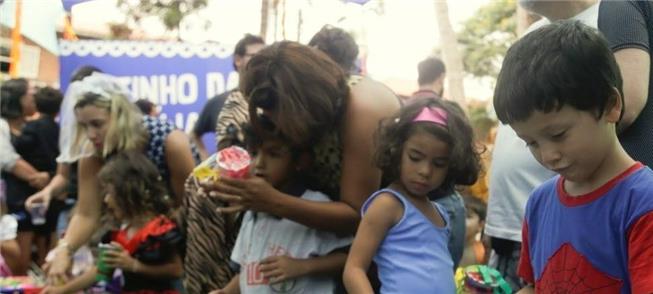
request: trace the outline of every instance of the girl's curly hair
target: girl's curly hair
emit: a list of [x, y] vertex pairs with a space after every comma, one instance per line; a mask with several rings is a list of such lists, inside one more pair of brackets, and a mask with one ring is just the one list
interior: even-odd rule
[[[375, 143], [377, 147], [375, 154], [375, 164], [382, 170], [385, 181], [392, 182], [399, 179], [403, 145], [412, 135], [419, 131], [426, 131], [448, 144], [450, 149], [449, 166], [447, 175], [442, 185], [437, 189], [445, 191], [453, 189], [455, 185], [470, 185], [476, 182], [481, 167], [480, 160], [480, 150], [475, 147], [473, 130], [462, 108], [455, 102], [429, 98], [415, 100], [410, 104], [402, 108], [398, 113], [391, 117], [381, 121], [375, 135]], [[427, 122], [413, 122], [414, 118], [426, 107], [436, 107], [441, 108], [447, 112], [447, 127]]]
[[118, 205], [124, 212], [127, 218], [132, 218], [147, 212], [153, 213], [156, 215], [164, 215], [169, 216], [173, 202], [166, 186], [154, 164], [141, 152], [129, 151], [124, 151], [111, 156], [100, 171], [98, 177], [100, 184], [105, 191], [109, 184], [114, 188], [115, 193], [114, 197]]

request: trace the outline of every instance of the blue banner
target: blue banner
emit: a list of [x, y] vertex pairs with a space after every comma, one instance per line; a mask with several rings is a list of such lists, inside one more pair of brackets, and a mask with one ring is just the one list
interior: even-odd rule
[[[234, 70], [232, 64], [231, 50], [217, 44], [203, 44], [199, 45], [183, 43], [123, 41], [62, 41], [60, 43], [60, 72], [61, 88], [64, 92], [74, 70], [83, 65], [94, 65], [109, 74], [119, 77], [131, 92], [132, 99], [148, 99], [161, 108], [161, 117], [170, 120], [187, 133], [191, 131], [203, 106], [208, 99], [238, 85], [238, 74]], [[203, 140], [210, 154], [215, 151], [215, 135], [211, 133], [204, 135]]]

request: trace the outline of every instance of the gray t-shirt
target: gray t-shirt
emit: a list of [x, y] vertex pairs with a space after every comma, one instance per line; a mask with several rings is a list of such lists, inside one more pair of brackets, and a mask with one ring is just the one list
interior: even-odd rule
[[[284, 255], [300, 259], [305, 259], [326, 255], [336, 249], [348, 246], [352, 243], [352, 237], [339, 237], [333, 233], [310, 228], [290, 220], [276, 217], [265, 213], [255, 213], [248, 211], [244, 215], [241, 227], [231, 256], [232, 260], [240, 265], [240, 293], [333, 293], [336, 286], [337, 277], [319, 276], [307, 276], [270, 285], [268, 280], [263, 277], [259, 269], [259, 262], [267, 257]], [[301, 198], [306, 200], [324, 202], [331, 201], [328, 196], [319, 192], [307, 190]]]

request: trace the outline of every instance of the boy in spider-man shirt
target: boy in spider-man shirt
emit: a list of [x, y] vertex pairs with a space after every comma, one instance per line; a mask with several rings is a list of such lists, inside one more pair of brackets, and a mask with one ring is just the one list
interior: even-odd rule
[[550, 24], [527, 35], [511, 47], [506, 56], [496, 86], [494, 104], [499, 119], [504, 123], [508, 123], [527, 144], [536, 159], [544, 166], [560, 174], [535, 190], [528, 201], [523, 229], [523, 244], [518, 273], [530, 285], [521, 292], [556, 293], [653, 293], [653, 171], [632, 159], [624, 150], [618, 141], [615, 127], [623, 112], [622, 83], [619, 69], [605, 39], [595, 30], [572, 20]]

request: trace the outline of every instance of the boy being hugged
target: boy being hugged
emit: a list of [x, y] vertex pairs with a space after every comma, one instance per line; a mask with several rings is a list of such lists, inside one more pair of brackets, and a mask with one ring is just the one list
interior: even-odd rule
[[615, 127], [623, 114], [622, 81], [618, 67], [605, 39], [595, 30], [575, 21], [562, 21], [539, 29], [527, 35], [511, 47], [504, 60], [495, 91], [494, 104], [499, 120], [510, 125], [525, 142], [541, 165], [559, 174], [534, 190], [527, 204], [523, 232], [523, 244], [518, 272], [521, 277], [530, 284], [520, 293], [545, 293], [560, 292], [569, 293], [583, 291], [607, 293], [653, 293], [653, 171], [630, 158], [618, 141]]
[[[222, 289], [214, 290], [210, 294], [261, 293], [334, 293], [337, 289], [337, 279], [343, 271], [347, 255], [344, 251], [351, 243], [352, 238], [310, 228], [302, 224], [265, 213], [249, 210], [244, 214], [242, 222], [231, 257], [232, 261], [240, 265], [240, 272]], [[253, 158], [250, 174], [270, 183], [275, 188], [308, 201], [329, 202], [328, 196], [317, 191], [310, 190], [313, 181], [306, 173], [312, 161], [312, 153], [305, 147], [295, 147], [289, 144], [287, 139], [277, 132], [272, 122], [262, 115], [260, 119], [264, 126], [260, 130], [246, 124], [243, 128], [245, 142]]]

